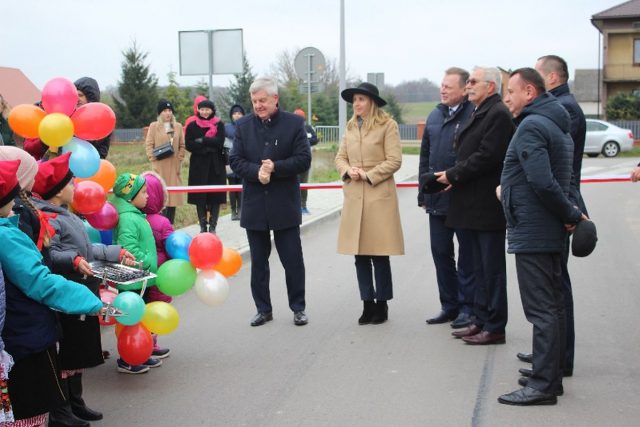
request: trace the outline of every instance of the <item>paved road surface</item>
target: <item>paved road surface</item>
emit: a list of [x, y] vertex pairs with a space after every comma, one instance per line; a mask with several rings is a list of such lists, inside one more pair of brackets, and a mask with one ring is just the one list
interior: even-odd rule
[[[390, 321], [380, 326], [357, 326], [360, 307], [352, 258], [334, 254], [338, 220], [327, 221], [304, 232], [303, 239], [307, 276], [308, 327], [295, 327], [286, 300], [283, 272], [273, 251], [272, 288], [275, 321], [254, 329], [247, 324], [254, 311], [248, 283], [248, 263], [232, 281], [229, 299], [222, 307], [205, 307], [192, 292], [175, 301], [181, 316], [181, 325], [175, 333], [160, 340], [172, 349], [172, 354], [161, 367], [139, 376], [117, 374], [114, 359], [85, 373], [86, 401], [105, 412], [105, 419], [94, 426], [406, 426], [555, 426], [633, 426], [638, 424], [640, 385], [640, 329], [637, 325], [640, 300], [638, 250], [640, 238], [640, 184], [587, 184], [582, 190], [601, 237], [596, 251], [589, 258], [571, 260], [570, 267], [574, 283], [577, 331], [575, 376], [565, 380], [565, 396], [553, 407], [519, 408], [497, 404], [496, 397], [517, 387], [517, 369], [524, 366], [514, 355], [530, 348], [531, 328], [524, 318], [518, 294], [513, 257], [508, 256], [509, 320], [506, 346], [470, 347], [451, 337], [449, 325], [426, 326], [424, 319], [439, 310], [434, 270], [428, 251], [427, 216], [415, 206], [415, 190], [399, 190], [407, 255], [392, 259], [396, 298], [390, 302]], [[585, 159], [585, 174], [627, 173], [637, 159]], [[105, 347], [115, 353], [115, 337], [110, 331], [104, 335]]]

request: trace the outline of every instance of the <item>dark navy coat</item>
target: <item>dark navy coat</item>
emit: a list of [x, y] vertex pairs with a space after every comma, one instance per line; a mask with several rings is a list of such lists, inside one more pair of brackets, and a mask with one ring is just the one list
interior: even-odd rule
[[570, 121], [568, 113], [553, 95], [544, 93], [527, 105], [517, 119], [518, 127], [510, 143], [505, 159], [501, 180], [501, 199], [507, 222], [508, 253], [560, 253], [564, 250], [567, 233], [563, 224], [575, 223], [579, 221], [582, 212], [568, 199], [573, 168], [573, 142], [569, 133]]
[[[240, 225], [249, 230], [281, 230], [301, 225], [300, 192], [298, 174], [310, 169], [311, 157], [310, 147], [304, 127], [304, 120], [296, 115], [279, 110], [268, 120], [263, 121], [253, 114], [246, 115], [236, 122], [236, 130], [233, 147], [230, 153], [230, 166], [235, 173], [243, 178], [242, 206]], [[274, 163], [274, 171], [268, 184], [264, 185], [259, 182], [258, 173], [263, 159], [271, 159]]]

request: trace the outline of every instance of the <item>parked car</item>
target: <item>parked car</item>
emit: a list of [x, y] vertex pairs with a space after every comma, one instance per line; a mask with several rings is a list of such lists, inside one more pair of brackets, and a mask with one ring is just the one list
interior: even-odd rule
[[615, 125], [601, 120], [591, 119], [586, 119], [586, 137], [584, 153], [591, 157], [597, 157], [600, 153], [606, 157], [615, 157], [622, 151], [629, 151], [633, 148], [634, 138], [632, 130], [621, 128]]

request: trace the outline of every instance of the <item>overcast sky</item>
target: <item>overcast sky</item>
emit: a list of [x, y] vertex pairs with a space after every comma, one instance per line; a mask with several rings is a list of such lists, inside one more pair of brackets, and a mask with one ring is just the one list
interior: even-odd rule
[[[247, 56], [255, 74], [268, 73], [279, 52], [311, 46], [318, 48], [329, 58], [339, 58], [339, 0], [190, 1], [186, 2], [159, 0], [0, 0], [0, 66], [20, 68], [40, 89], [51, 78], [61, 76], [74, 80], [83, 76], [95, 77], [102, 87], [116, 85], [120, 77], [122, 54], [135, 41], [148, 55], [148, 62], [162, 85], [166, 84], [168, 71], [179, 71], [178, 31], [212, 29], [242, 28]], [[347, 65], [350, 76], [366, 79], [366, 72], [384, 72], [386, 83], [394, 84], [426, 77], [439, 84], [444, 69], [453, 65], [470, 68], [476, 65], [500, 66], [508, 69], [534, 65], [537, 56], [556, 53], [568, 61], [571, 73], [577, 68], [596, 68], [598, 64], [598, 32], [589, 20], [592, 15], [624, 2], [620, 0], [542, 0], [521, 2], [512, 0], [345, 0]], [[227, 85], [231, 76], [214, 76], [214, 85]], [[193, 84], [201, 78], [179, 76], [180, 85]]]

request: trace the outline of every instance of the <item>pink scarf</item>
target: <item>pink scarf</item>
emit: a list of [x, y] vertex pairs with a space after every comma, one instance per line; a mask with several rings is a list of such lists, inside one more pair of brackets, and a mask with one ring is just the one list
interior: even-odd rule
[[206, 133], [205, 132], [205, 137], [210, 138], [214, 138], [217, 133], [217, 125], [220, 121], [220, 119], [214, 116], [208, 119], [204, 119], [198, 115], [196, 115], [195, 120], [198, 126], [204, 129], [208, 129]]

